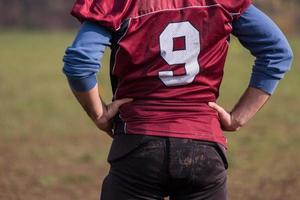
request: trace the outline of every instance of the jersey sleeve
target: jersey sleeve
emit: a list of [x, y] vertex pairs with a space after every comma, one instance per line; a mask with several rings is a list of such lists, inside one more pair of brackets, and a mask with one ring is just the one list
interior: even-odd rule
[[126, 11], [130, 5], [130, 0], [119, 1], [97, 0], [76, 0], [76, 1], [71, 12], [72, 15], [82, 22], [85, 21], [90, 21], [95, 22], [107, 28], [112, 31], [114, 31], [118, 30], [121, 25], [122, 21], [126, 18]]
[[252, 3], [252, 0], [222, 0], [220, 1], [219, 1], [222, 5], [232, 16], [235, 19], [239, 18], [246, 10]]

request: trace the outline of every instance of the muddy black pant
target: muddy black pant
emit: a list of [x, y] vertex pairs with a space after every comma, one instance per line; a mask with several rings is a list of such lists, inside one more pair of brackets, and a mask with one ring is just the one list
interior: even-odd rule
[[109, 173], [102, 184], [101, 200], [163, 200], [167, 195], [172, 200], [227, 200], [226, 175], [227, 161], [222, 147], [214, 143], [189, 139], [185, 139], [136, 135], [118, 135], [114, 138], [108, 158], [111, 167]]

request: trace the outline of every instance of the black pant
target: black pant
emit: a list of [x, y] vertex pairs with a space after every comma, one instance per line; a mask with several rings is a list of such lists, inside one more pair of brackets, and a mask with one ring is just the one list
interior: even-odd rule
[[108, 160], [111, 165], [110, 171], [103, 183], [101, 195], [101, 200], [163, 200], [164, 197], [170, 196], [170, 200], [227, 200], [226, 175], [227, 162], [222, 148], [214, 143], [189, 139], [185, 139], [136, 135], [117, 135], [114, 139], [109, 155]]

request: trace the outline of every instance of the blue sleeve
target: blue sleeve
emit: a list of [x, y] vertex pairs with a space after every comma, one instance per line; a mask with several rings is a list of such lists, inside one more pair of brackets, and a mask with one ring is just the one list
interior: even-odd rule
[[76, 91], [83, 92], [87, 91], [93, 88], [97, 83], [96, 73], [100, 70], [100, 61], [103, 56], [105, 48], [110, 45], [111, 35], [109, 31], [95, 23], [91, 22], [84, 22], [73, 43], [66, 51], [63, 59], [64, 63], [63, 71], [67, 77], [70, 85], [72, 89]]
[[242, 45], [250, 51], [252, 55], [256, 57], [249, 85], [262, 90], [272, 95], [278, 84], [279, 80], [283, 78], [285, 73], [289, 70], [292, 62], [293, 53], [286, 38], [274, 22], [262, 12], [254, 6], [252, 4], [242, 15], [242, 16], [233, 22], [233, 34], [238, 38]]

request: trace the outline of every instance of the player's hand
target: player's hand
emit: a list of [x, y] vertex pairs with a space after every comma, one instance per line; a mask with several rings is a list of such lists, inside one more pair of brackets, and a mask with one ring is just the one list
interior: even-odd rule
[[107, 133], [109, 136], [113, 137], [112, 126], [112, 121], [114, 117], [118, 112], [120, 107], [124, 104], [131, 102], [134, 99], [126, 98], [122, 99], [116, 100], [106, 106], [104, 102], [102, 102], [103, 112], [101, 116], [94, 121], [98, 128], [103, 131]]
[[236, 121], [231, 113], [227, 112], [224, 108], [213, 102], [209, 102], [208, 105], [212, 108], [217, 111], [219, 116], [223, 131], [236, 131], [240, 129], [241, 127], [241, 125]]

